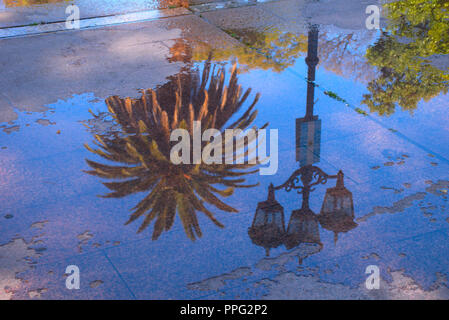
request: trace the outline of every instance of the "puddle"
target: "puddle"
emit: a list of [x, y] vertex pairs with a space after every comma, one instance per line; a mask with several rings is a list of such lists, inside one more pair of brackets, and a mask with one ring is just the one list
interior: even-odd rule
[[[172, 18], [139, 27], [161, 33], [151, 38], [135, 33], [133, 25], [117, 27], [110, 44], [95, 44], [128, 72], [91, 77], [110, 70], [111, 64], [99, 65], [86, 48], [62, 44], [55, 58], [40, 61], [62, 69], [36, 78], [58, 87], [50, 103], [38, 86], [33, 86], [34, 99], [1, 85], [0, 116], [9, 122], [0, 123], [0, 250], [8, 253], [0, 256], [0, 298], [40, 299], [72, 296], [65, 288], [65, 268], [73, 263], [89, 270], [76, 297], [197, 298], [317, 298], [358, 299], [447, 298], [448, 234], [449, 147], [441, 141], [447, 141], [448, 72], [432, 56], [447, 55], [447, 32], [439, 32], [442, 21], [432, 21], [418, 32], [394, 19], [404, 11], [400, 5], [392, 11], [390, 23], [381, 31], [346, 30], [327, 24], [301, 23], [297, 30], [284, 28], [289, 18], [282, 5], [296, 1], [281, 1], [247, 7], [209, 11], [206, 18], [222, 30], [217, 37], [191, 36], [212, 27], [197, 16]], [[244, 163], [226, 162], [226, 140], [217, 146], [201, 137], [207, 129], [214, 129], [213, 140], [234, 128], [266, 130], [267, 155], [278, 154], [275, 174], [260, 175], [261, 163], [249, 163], [254, 151], [232, 138], [232, 160], [245, 159]], [[58, 56], [61, 52], [89, 66], [71, 80], [71, 90], [56, 75], [63, 77], [67, 61]], [[364, 287], [367, 265], [380, 267], [382, 290], [372, 293]], [[170, 139], [177, 129], [185, 130], [190, 147], [177, 154], [185, 162], [175, 165], [171, 154], [183, 135]], [[238, 16], [256, 9], [261, 19], [230, 24], [226, 16]], [[192, 23], [196, 29], [187, 38], [183, 23]], [[270, 145], [272, 134], [277, 129], [277, 151]], [[209, 149], [195, 163], [195, 151]], [[406, 16], [413, 27], [422, 23]], [[256, 150], [263, 144], [249, 138]], [[204, 163], [212, 157], [218, 163]]]

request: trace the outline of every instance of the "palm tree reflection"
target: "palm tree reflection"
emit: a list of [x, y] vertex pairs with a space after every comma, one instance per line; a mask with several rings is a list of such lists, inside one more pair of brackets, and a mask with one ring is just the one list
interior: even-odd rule
[[[105, 195], [106, 198], [120, 198], [139, 192], [149, 192], [134, 208], [126, 225], [143, 216], [144, 218], [138, 232], [144, 231], [154, 219], [153, 241], [172, 227], [177, 212], [188, 237], [193, 240], [202, 235], [196, 212], [202, 212], [219, 227], [223, 227], [209, 208], [214, 207], [227, 212], [238, 212], [219, 198], [231, 196], [236, 188], [249, 188], [255, 186], [245, 184], [245, 175], [259, 171], [249, 161], [245, 164], [225, 164], [223, 151], [223, 164], [173, 164], [170, 160], [170, 149], [175, 142], [170, 141], [170, 131], [179, 128], [187, 129], [192, 135], [193, 121], [200, 121], [202, 130], [214, 128], [222, 132], [226, 129], [247, 129], [254, 121], [257, 114], [255, 106], [259, 98], [258, 93], [248, 108], [232, 124], [227, 125], [231, 117], [237, 113], [250, 95], [251, 88], [243, 92], [238, 82], [236, 64], [232, 69], [228, 85], [225, 85], [225, 68], [212, 65], [210, 58], [204, 63], [202, 75], [198, 69], [192, 68], [169, 79], [169, 82], [155, 90], [148, 89], [143, 92], [141, 99], [120, 98], [114, 95], [105, 100], [109, 111], [121, 129], [96, 135], [94, 144], [100, 147], [95, 149], [87, 145], [87, 149], [106, 160], [114, 162], [114, 164], [106, 164], [86, 159], [91, 169], [87, 173], [115, 181], [103, 183], [111, 192]], [[234, 157], [248, 157], [250, 151], [246, 148], [234, 149]], [[202, 149], [211, 142], [202, 142]], [[235, 144], [239, 146], [240, 140]]]

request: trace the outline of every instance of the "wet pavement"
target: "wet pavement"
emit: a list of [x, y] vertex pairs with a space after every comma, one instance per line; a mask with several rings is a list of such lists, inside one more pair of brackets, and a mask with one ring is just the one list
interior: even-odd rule
[[[92, 17], [110, 14], [165, 8], [165, 17], [131, 23], [106, 24], [95, 28], [0, 39], [0, 299], [448, 299], [449, 214], [448, 209], [449, 175], [448, 118], [449, 44], [444, 22], [430, 20], [434, 44], [426, 34], [399, 28], [396, 20], [381, 18], [382, 32], [365, 28], [367, 1], [314, 1], [284, 0], [269, 2], [192, 2], [189, 9], [164, 7], [155, 3], [108, 1], [109, 6], [92, 6]], [[278, 129], [278, 167], [274, 175], [259, 175], [257, 166], [230, 165], [175, 165], [168, 160], [172, 143], [167, 136], [177, 127], [193, 130], [193, 120], [202, 121], [203, 128], [253, 128]], [[66, 289], [66, 266], [78, 265], [81, 276], [80, 290]], [[378, 266], [381, 276], [380, 289], [368, 290], [365, 284], [367, 266]], [[0, 12], [0, 27], [25, 25], [3, 17], [28, 2], [6, 2], [6, 10]], [[57, 1], [48, 8], [66, 7]], [[207, 106], [203, 89], [208, 89]], [[276, 190], [268, 191], [271, 182]]]

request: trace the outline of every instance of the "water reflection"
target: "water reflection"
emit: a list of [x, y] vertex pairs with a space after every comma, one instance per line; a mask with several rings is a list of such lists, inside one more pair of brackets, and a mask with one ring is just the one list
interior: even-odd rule
[[[268, 27], [261, 30], [247, 28], [245, 29], [228, 29], [223, 31], [245, 44], [245, 46], [233, 46], [214, 50], [214, 58], [220, 61], [227, 61], [236, 56], [241, 66], [240, 71], [247, 71], [258, 68], [264, 70], [271, 70], [276, 72], [280, 72], [293, 65], [301, 54], [307, 50], [307, 37], [302, 34], [297, 34], [282, 31], [275, 27]], [[194, 58], [201, 61], [207, 58], [209, 48], [202, 48], [200, 46], [195, 48], [194, 53]]]
[[381, 115], [389, 115], [394, 113], [396, 105], [405, 110], [413, 111], [417, 107], [417, 103], [422, 99], [426, 101], [442, 93], [447, 93], [449, 88], [449, 70], [441, 70], [424, 59], [437, 54], [449, 54], [449, 2], [438, 0], [406, 0], [391, 3], [385, 5], [388, 21], [388, 26], [376, 43], [367, 50], [366, 56], [370, 64], [377, 67], [380, 72], [380, 76], [368, 84], [369, 93], [364, 95], [363, 103], [369, 107], [371, 112], [376, 112]]
[[[223, 133], [226, 128], [244, 130], [253, 124], [257, 114], [256, 105], [260, 94], [257, 94], [250, 105], [232, 124], [227, 124], [231, 117], [239, 112], [242, 106], [250, 95], [251, 88], [244, 92], [238, 82], [236, 64], [232, 69], [228, 84], [225, 85], [225, 68], [212, 65], [209, 58], [204, 64], [202, 73], [196, 68], [188, 68], [155, 90], [149, 89], [144, 91], [140, 99], [134, 100], [129, 98], [123, 99], [116, 96], [109, 97], [106, 102], [114, 123], [118, 128], [109, 130], [95, 136], [97, 149], [85, 146], [93, 153], [115, 164], [107, 164], [86, 159], [92, 169], [87, 173], [116, 181], [103, 183], [111, 192], [103, 197], [119, 198], [140, 192], [149, 192], [135, 207], [127, 223], [145, 217], [138, 231], [143, 231], [155, 219], [153, 240], [172, 227], [177, 212], [188, 237], [193, 240], [202, 235], [196, 213], [202, 212], [219, 227], [224, 227], [213, 215], [212, 207], [228, 212], [238, 212], [219, 198], [231, 196], [236, 188], [249, 188], [256, 185], [245, 185], [245, 176], [258, 171], [252, 163], [238, 164], [225, 164], [225, 152], [222, 152], [222, 164], [173, 164], [170, 159], [170, 151], [175, 142], [170, 140], [170, 133], [177, 128], [187, 129], [192, 140], [195, 121], [200, 121], [202, 130], [214, 128]], [[242, 137], [235, 140], [235, 145], [244, 147], [233, 149], [235, 158], [248, 156], [249, 151], [241, 141]], [[201, 141], [201, 151], [213, 143]]]
[[[264, 247], [268, 257], [271, 248], [276, 248], [283, 244], [289, 250], [298, 246], [303, 243], [316, 244], [322, 249], [319, 226], [334, 232], [334, 242], [338, 240], [338, 233], [351, 231], [356, 226], [352, 193], [344, 187], [344, 172], [340, 171], [335, 175], [329, 175], [315, 165], [320, 159], [321, 127], [321, 121], [314, 112], [315, 69], [319, 61], [317, 54], [318, 50], [318, 26], [311, 25], [308, 35], [308, 53], [305, 60], [308, 66], [308, 78], [306, 112], [305, 117], [296, 119], [296, 159], [301, 168], [295, 170], [286, 182], [276, 187], [271, 184], [268, 189], [268, 200], [259, 203], [251, 226], [248, 230], [248, 234], [254, 244]], [[293, 210], [286, 230], [284, 222], [284, 208], [275, 198], [275, 190], [283, 190], [288, 192], [295, 190], [302, 195], [302, 205], [300, 209]], [[310, 196], [316, 186], [326, 184], [329, 179], [337, 179], [335, 187], [327, 189], [321, 209], [318, 215], [313, 212], [309, 205]]]
[[[385, 5], [387, 25], [375, 43], [367, 48], [364, 43], [367, 39], [371, 42], [372, 31], [344, 33], [323, 32], [321, 36], [320, 55], [324, 58], [322, 65], [333, 73], [346, 76], [367, 83], [367, 93], [363, 95], [361, 102], [368, 107], [370, 111], [383, 115], [392, 115], [397, 107], [405, 110], [414, 111], [421, 100], [428, 100], [442, 93], [447, 93], [449, 88], [449, 70], [443, 66], [428, 61], [435, 55], [449, 55], [449, 2], [439, 0], [407, 0], [390, 3]], [[307, 50], [306, 36], [282, 31], [272, 26], [261, 30], [253, 28], [229, 28], [224, 31], [246, 45], [235, 48], [220, 49], [215, 52], [220, 60], [226, 61], [232, 56], [237, 57], [242, 64], [246, 66], [243, 70], [258, 68], [280, 72], [294, 65], [295, 61]], [[199, 59], [204, 59], [206, 54], [196, 47], [194, 56]]]

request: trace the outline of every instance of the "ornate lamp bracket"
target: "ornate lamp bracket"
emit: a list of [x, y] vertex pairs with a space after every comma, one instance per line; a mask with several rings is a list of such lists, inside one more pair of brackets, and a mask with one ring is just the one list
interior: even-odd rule
[[285, 189], [285, 191], [289, 192], [294, 189], [297, 190], [297, 193], [300, 194], [307, 190], [309, 192], [315, 190], [311, 187], [321, 184], [326, 184], [328, 179], [336, 179], [338, 175], [329, 175], [322, 170], [318, 167], [312, 165], [308, 165], [295, 170], [286, 182], [278, 186], [274, 187], [274, 191], [275, 190]]

